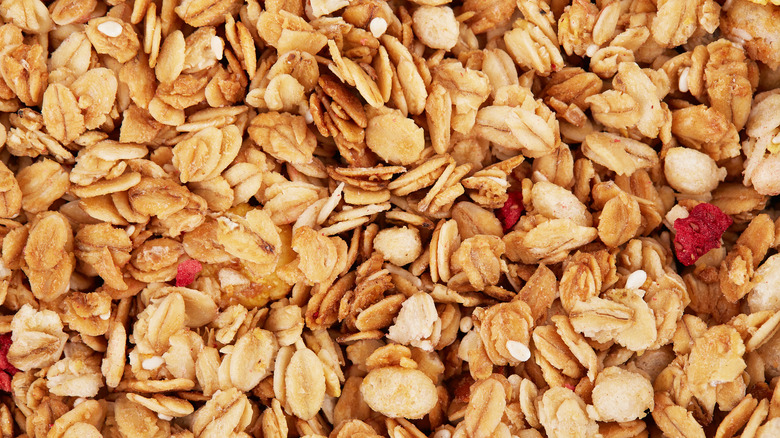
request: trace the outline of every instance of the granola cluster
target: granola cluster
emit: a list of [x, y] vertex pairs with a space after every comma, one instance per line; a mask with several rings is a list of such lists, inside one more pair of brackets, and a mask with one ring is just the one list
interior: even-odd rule
[[0, 0], [0, 437], [354, 438], [775, 437], [780, 436], [780, 14], [778, 0]]

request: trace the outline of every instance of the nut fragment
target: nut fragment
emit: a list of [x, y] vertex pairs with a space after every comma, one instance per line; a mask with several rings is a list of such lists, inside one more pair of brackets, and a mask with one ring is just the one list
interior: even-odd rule
[[400, 227], [402, 228], [389, 228], [381, 230], [374, 238], [374, 246], [377, 251], [381, 252], [386, 260], [398, 266], [404, 266], [412, 262], [419, 257], [422, 251], [420, 236], [418, 231], [414, 228]]
[[413, 20], [413, 26], [416, 36], [425, 44], [431, 48], [449, 50], [458, 43], [459, 24], [456, 20], [453, 10], [448, 7], [421, 6], [415, 10], [412, 16]]
[[668, 150], [664, 160], [664, 173], [671, 186], [682, 193], [689, 194], [701, 194], [713, 191], [727, 175], [726, 169], [717, 167], [715, 161], [705, 154], [690, 148], [673, 148]]

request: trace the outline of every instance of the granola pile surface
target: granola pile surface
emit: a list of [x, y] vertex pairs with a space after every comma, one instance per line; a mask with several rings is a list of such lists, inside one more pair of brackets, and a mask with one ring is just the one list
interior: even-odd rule
[[0, 0], [0, 437], [357, 438], [779, 437], [780, 433], [780, 148], [780, 7], [777, 0], [54, 0]]

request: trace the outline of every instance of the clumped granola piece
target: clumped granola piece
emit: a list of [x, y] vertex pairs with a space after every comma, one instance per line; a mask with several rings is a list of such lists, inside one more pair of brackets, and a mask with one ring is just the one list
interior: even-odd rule
[[57, 313], [49, 310], [36, 311], [27, 303], [15, 314], [11, 324], [12, 334], [10, 347], [6, 356], [9, 364], [20, 370], [25, 371], [35, 368], [42, 368], [52, 364], [59, 359], [63, 351], [68, 335], [63, 332], [63, 325]]
[[780, 275], [780, 255], [775, 254], [766, 259], [758, 268], [754, 274], [758, 281], [749, 292], [747, 301], [751, 311], [756, 312], [764, 310], [775, 310], [780, 308], [780, 294], [777, 293], [777, 289], [772, 287], [773, 284], [777, 284], [778, 279]]
[[546, 390], [539, 401], [538, 410], [539, 421], [546, 431], [548, 436], [557, 438], [568, 437], [585, 437], [594, 435], [599, 431], [595, 419], [591, 418], [587, 412], [585, 403], [580, 396], [571, 390], [563, 387], [556, 387]]
[[778, 20], [780, 13], [775, 6], [765, 4], [761, 5], [745, 0], [736, 0], [726, 9], [721, 22], [721, 29], [730, 40], [743, 44], [746, 50], [751, 58], [766, 63], [770, 68], [774, 69], [780, 66], [780, 58], [777, 49], [777, 34], [780, 30]]
[[600, 421], [626, 422], [641, 418], [645, 415], [645, 410], [653, 410], [653, 400], [654, 392], [650, 381], [641, 374], [616, 367], [608, 367], [601, 371], [595, 381], [592, 395], [593, 405]]

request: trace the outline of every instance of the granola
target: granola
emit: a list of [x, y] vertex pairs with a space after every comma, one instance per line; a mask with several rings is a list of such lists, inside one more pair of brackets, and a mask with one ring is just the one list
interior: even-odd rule
[[1, 0], [0, 13], [0, 435], [34, 437], [404, 437], [429, 438], [649, 437], [772, 437], [780, 435], [780, 217], [780, 92], [780, 7], [777, 0], [500, 0], [496, 1], [272, 0]]

